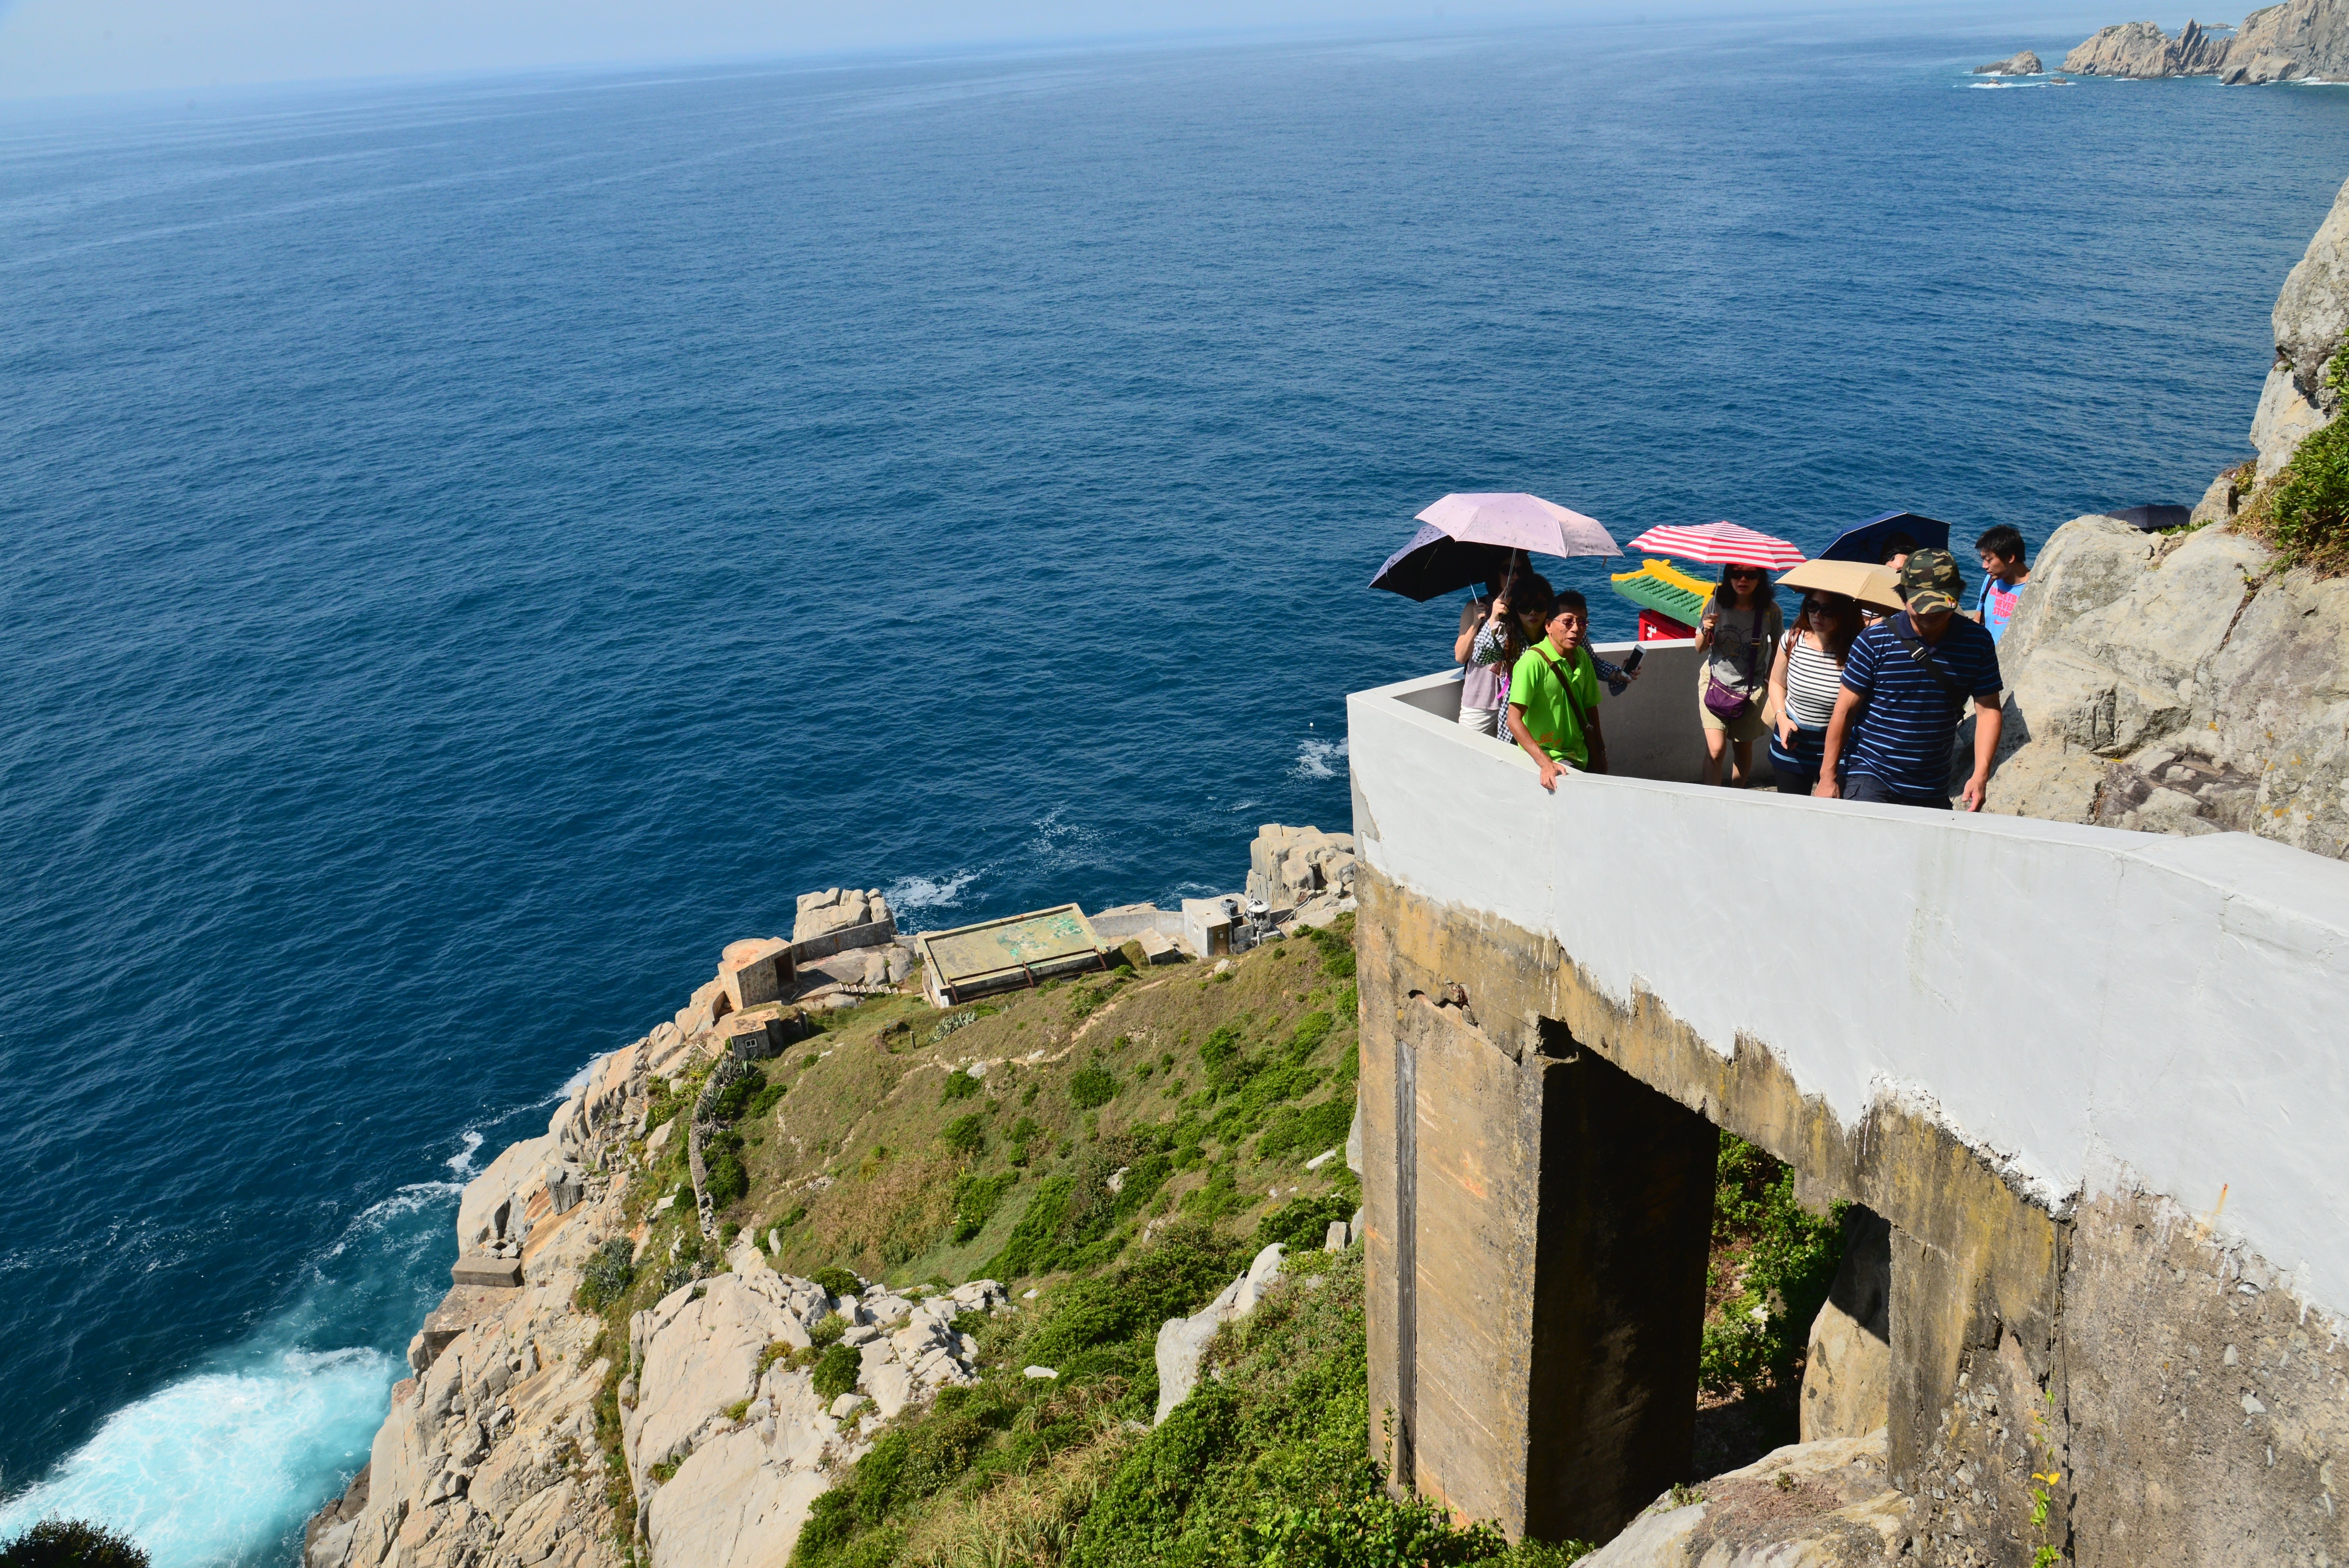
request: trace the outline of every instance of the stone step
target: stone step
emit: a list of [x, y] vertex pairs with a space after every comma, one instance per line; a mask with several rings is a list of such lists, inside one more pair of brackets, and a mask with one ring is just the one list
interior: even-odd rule
[[453, 1284], [505, 1287], [519, 1287], [523, 1283], [523, 1267], [520, 1260], [502, 1258], [481, 1253], [467, 1253], [452, 1265], [451, 1275]]

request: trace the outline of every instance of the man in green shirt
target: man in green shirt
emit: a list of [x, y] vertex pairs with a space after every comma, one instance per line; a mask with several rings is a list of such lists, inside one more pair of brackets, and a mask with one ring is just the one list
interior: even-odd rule
[[1587, 600], [1577, 591], [1557, 593], [1547, 623], [1545, 640], [1524, 652], [1514, 666], [1508, 696], [1507, 722], [1512, 737], [1538, 764], [1542, 787], [1551, 792], [1567, 762], [1588, 771], [1607, 772], [1606, 748], [1598, 717], [1600, 681], [1584, 641], [1588, 622]]

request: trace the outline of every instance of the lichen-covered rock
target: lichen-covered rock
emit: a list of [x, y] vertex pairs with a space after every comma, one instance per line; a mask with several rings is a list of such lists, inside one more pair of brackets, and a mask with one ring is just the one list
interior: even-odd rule
[[[972, 1342], [953, 1326], [959, 1314], [1000, 1308], [1007, 1298], [1000, 1284], [984, 1279], [917, 1301], [878, 1287], [835, 1298], [812, 1281], [776, 1274], [754, 1247], [744, 1243], [730, 1253], [730, 1271], [681, 1288], [631, 1319], [631, 1353], [638, 1371], [632, 1399], [623, 1399], [624, 1449], [642, 1507], [653, 1568], [758, 1568], [785, 1563], [814, 1498], [829, 1488], [839, 1469], [866, 1451], [872, 1426], [934, 1396], [939, 1387], [973, 1383]], [[841, 1342], [859, 1349], [864, 1398], [819, 1398], [809, 1369], [766, 1357], [769, 1346], [809, 1348], [813, 1326], [836, 1310], [850, 1325]], [[867, 1397], [875, 1413], [858, 1420]]]
[[1889, 1485], [1886, 1433], [1881, 1429], [1868, 1436], [1788, 1446], [1694, 1488], [1700, 1501], [1682, 1501], [1683, 1494], [1667, 1493], [1599, 1552], [1582, 1559], [1583, 1568], [1892, 1568], [1908, 1539], [1909, 1501]]
[[833, 1480], [818, 1463], [797, 1469], [754, 1429], [743, 1428], [722, 1433], [694, 1451], [647, 1504], [644, 1522], [654, 1564], [689, 1564], [696, 1568], [784, 1568], [816, 1498], [831, 1488]]
[[2332, 857], [2349, 855], [2349, 580], [2319, 581], [2305, 570], [2277, 572], [2271, 553], [2255, 541], [2213, 527], [2176, 540], [2151, 539], [2106, 518], [2066, 523], [2042, 552], [2023, 606], [2000, 652], [2008, 686], [2004, 731], [1986, 810], [2172, 833], [2246, 830]]

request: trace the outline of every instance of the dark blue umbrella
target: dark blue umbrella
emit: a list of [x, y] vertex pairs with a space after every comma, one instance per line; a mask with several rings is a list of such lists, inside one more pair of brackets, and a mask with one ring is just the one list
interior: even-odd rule
[[1906, 534], [1916, 548], [1949, 549], [1949, 526], [1946, 522], [1908, 511], [1890, 511], [1842, 532], [1818, 554], [1817, 559], [1861, 562], [1870, 564], [1882, 563], [1885, 543], [1897, 534]]

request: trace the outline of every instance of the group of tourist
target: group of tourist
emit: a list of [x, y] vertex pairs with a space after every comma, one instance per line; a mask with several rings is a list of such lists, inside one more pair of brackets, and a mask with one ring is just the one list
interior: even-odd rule
[[[1808, 588], [1789, 628], [1765, 571], [1751, 565], [1725, 565], [1697, 629], [1699, 712], [1706, 747], [1705, 784], [1750, 780], [1754, 742], [1765, 738], [1777, 792], [1948, 810], [1952, 739], [1969, 699], [1978, 714], [1971, 770], [1960, 795], [1965, 810], [1980, 810], [2001, 731], [2002, 683], [1996, 651], [2030, 577], [2020, 531], [2002, 524], [1976, 542], [1985, 581], [1967, 612], [1963, 580], [1951, 554], [1894, 535], [1882, 560], [1896, 573], [1900, 610], [1881, 609], [1844, 594]], [[1536, 760], [1546, 790], [1567, 768], [1607, 772], [1607, 748], [1599, 712], [1602, 687], [1618, 696], [1639, 676], [1637, 650], [1621, 666], [1596, 658], [1588, 647], [1588, 609], [1584, 596], [1523, 572], [1463, 609], [1454, 658], [1465, 668], [1459, 723], [1480, 733], [1513, 741]]]

